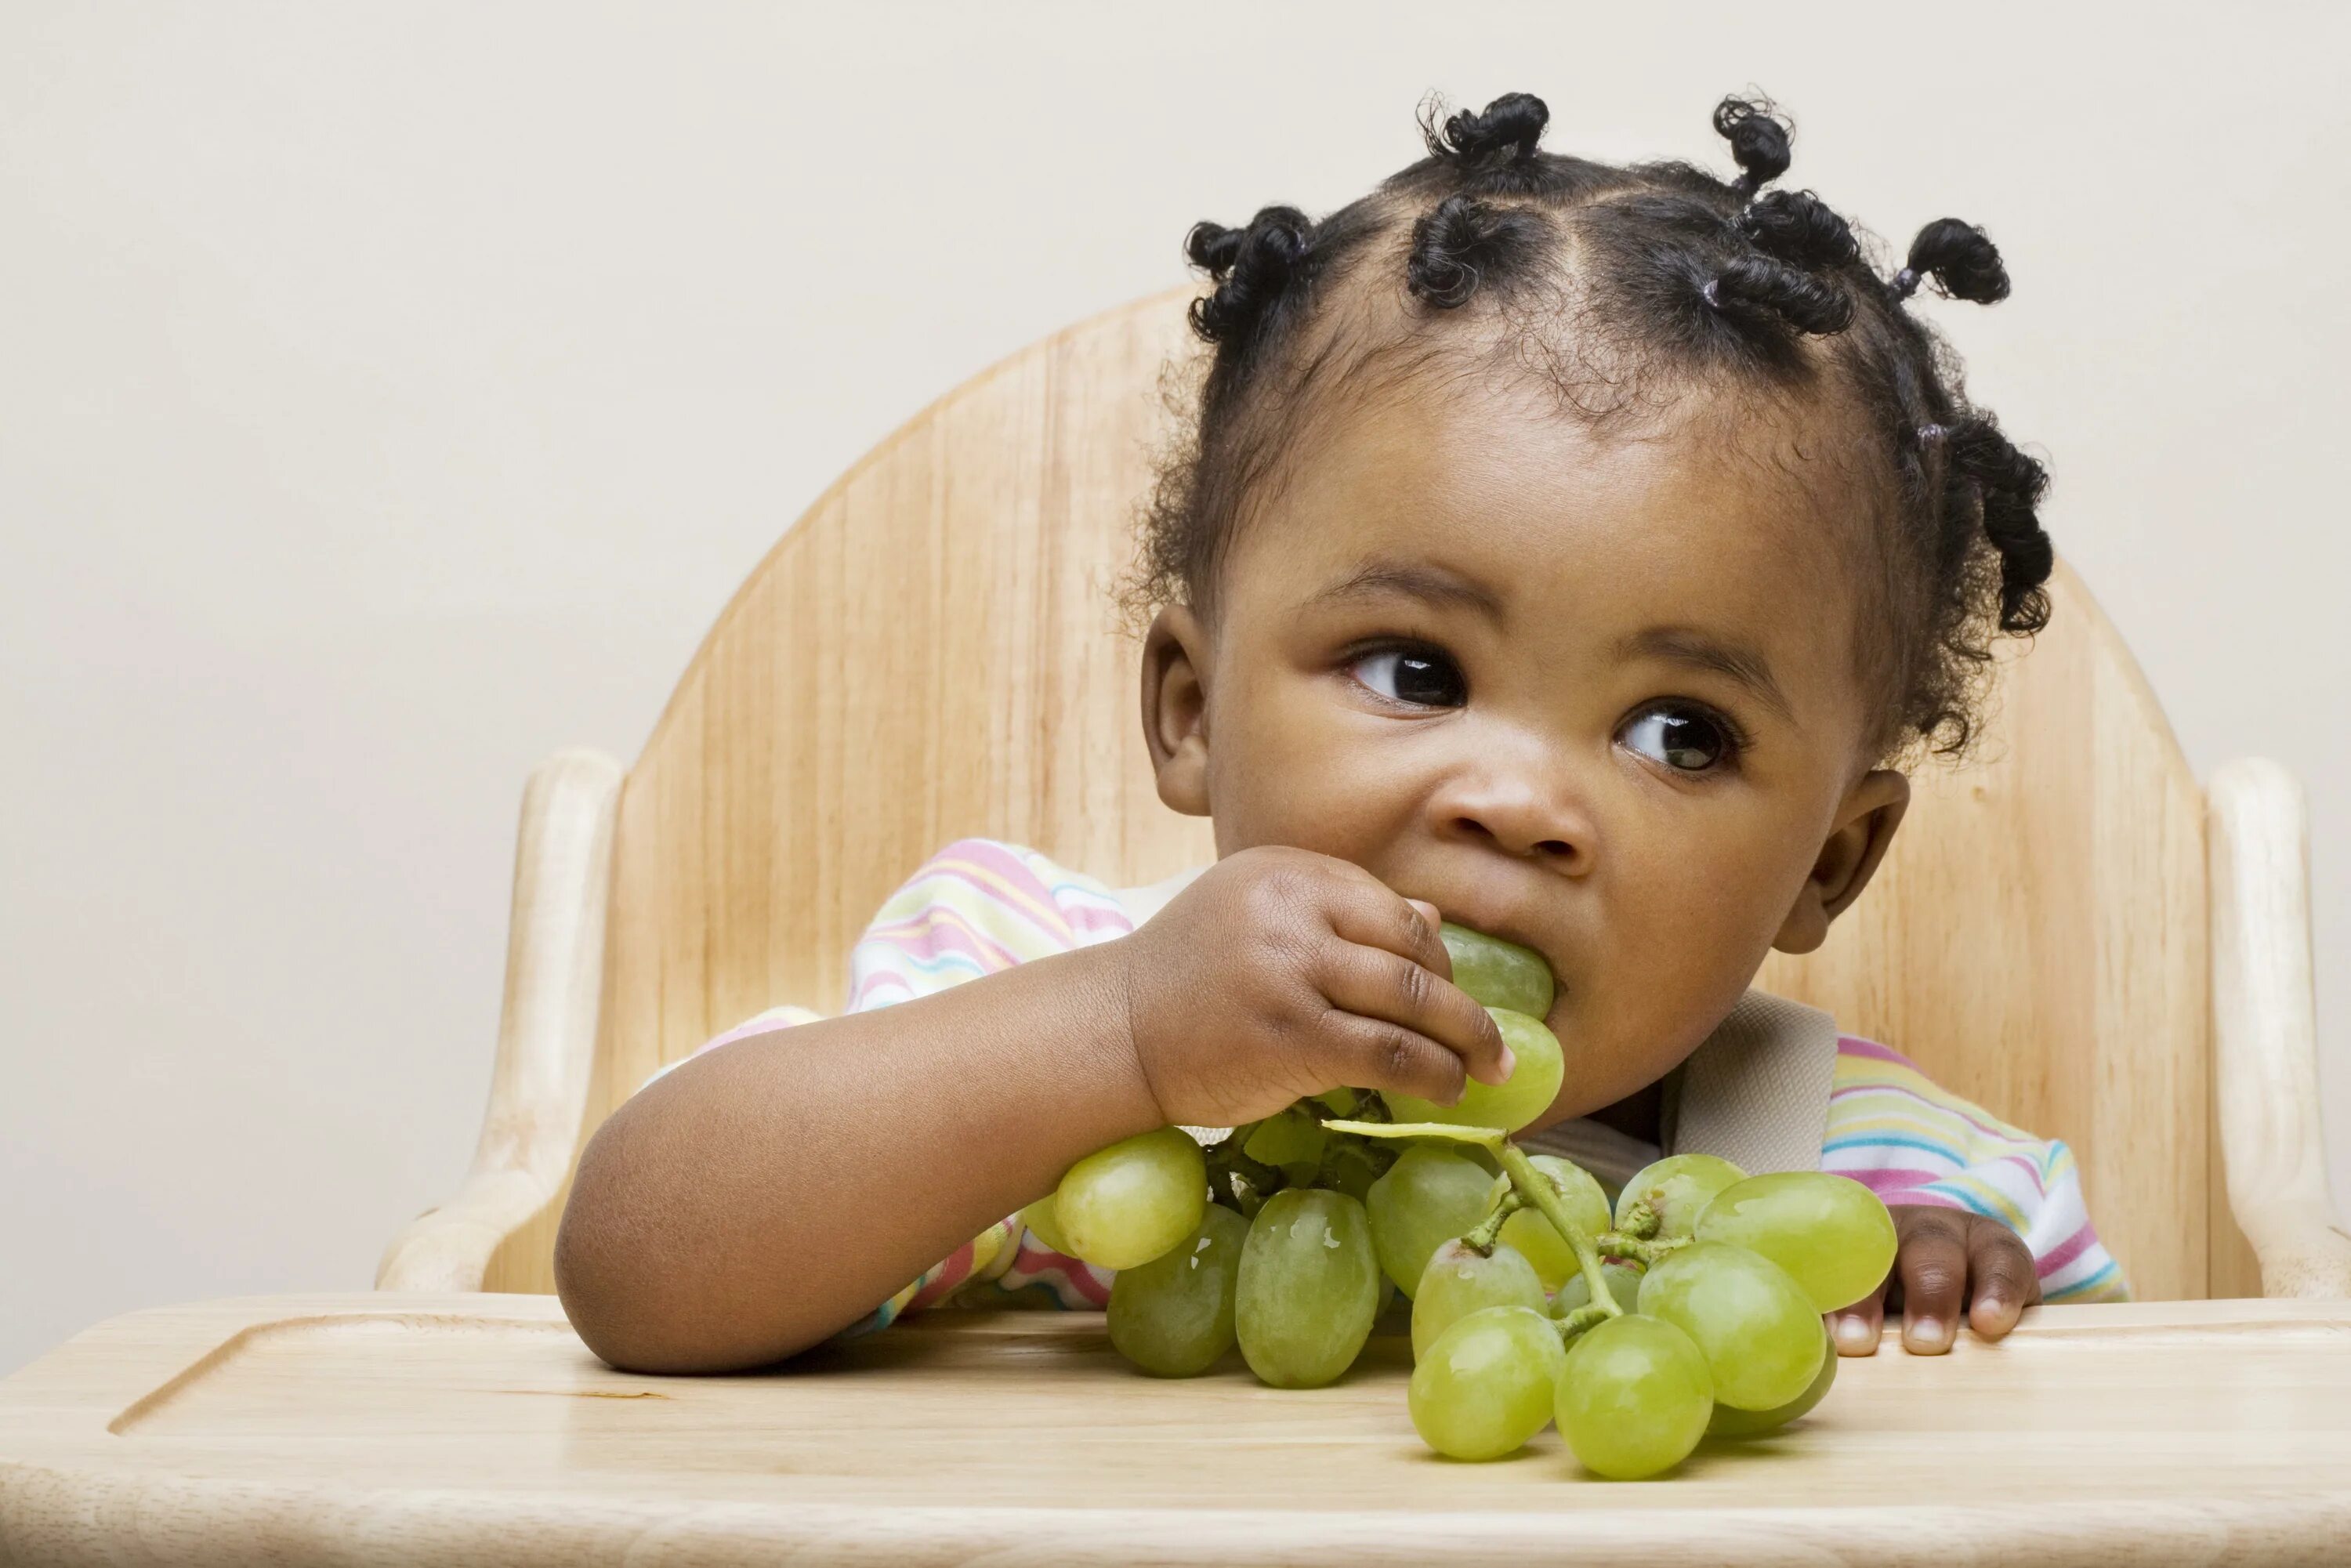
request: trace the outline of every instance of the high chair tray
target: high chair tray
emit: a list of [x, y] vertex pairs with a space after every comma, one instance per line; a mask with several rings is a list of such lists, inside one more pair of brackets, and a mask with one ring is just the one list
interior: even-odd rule
[[1341, 1385], [1313, 1393], [1266, 1390], [1237, 1366], [1196, 1381], [1157, 1382], [1124, 1367], [1093, 1314], [938, 1312], [782, 1370], [741, 1377], [661, 1378], [612, 1373], [587, 1353], [549, 1297], [350, 1295], [236, 1299], [140, 1312], [100, 1324], [0, 1384], [0, 1563], [2341, 1563], [2351, 1559], [2351, 1302], [2244, 1301], [2040, 1309], [2004, 1343], [1845, 1362], [1827, 1403], [1786, 1435], [1738, 1447], [1708, 1445], [1670, 1479], [1615, 1485], [1585, 1478], [1549, 1431], [1516, 1458], [1479, 1466], [1440, 1461], [1416, 1440], [1405, 1411], [1408, 1344], [1383, 1336]]

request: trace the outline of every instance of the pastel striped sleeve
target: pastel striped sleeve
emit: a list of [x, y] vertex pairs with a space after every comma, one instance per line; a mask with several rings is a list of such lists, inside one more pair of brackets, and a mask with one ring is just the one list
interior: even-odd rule
[[[1134, 925], [1111, 889], [1028, 848], [970, 838], [951, 843], [928, 861], [879, 911], [852, 956], [851, 1010], [865, 1011], [935, 992], [1019, 964], [1125, 936]], [[1106, 1305], [1112, 1275], [1046, 1247], [1015, 1215], [1000, 1221], [842, 1333], [849, 1338], [881, 1329], [905, 1313], [946, 1301], [1084, 1309]]]
[[951, 843], [928, 861], [882, 907], [852, 954], [849, 1011], [863, 1011], [939, 991], [987, 974], [1125, 935], [1134, 927], [1113, 893], [1100, 882], [1062, 868], [1036, 851], [988, 840], [968, 839]]
[[1910, 1060], [1875, 1041], [1841, 1037], [1823, 1145], [1823, 1168], [1861, 1180], [1888, 1204], [1960, 1208], [2000, 1219], [2018, 1232], [2034, 1255], [2045, 1301], [2125, 1301], [2128, 1289], [2116, 1263], [2100, 1242], [2087, 1214], [2074, 1156], [2063, 1141], [2036, 1139], [1930, 1082]]

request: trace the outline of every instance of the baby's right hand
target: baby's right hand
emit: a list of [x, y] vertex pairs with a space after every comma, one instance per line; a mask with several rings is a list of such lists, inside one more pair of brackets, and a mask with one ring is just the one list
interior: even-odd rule
[[1300, 1098], [1343, 1085], [1399, 1091], [1446, 1104], [1458, 1099], [1468, 1072], [1490, 1084], [1509, 1077], [1508, 1051], [1487, 1011], [1454, 985], [1434, 907], [1405, 899], [1353, 863], [1295, 848], [1266, 847], [1240, 851], [1211, 867], [1118, 946], [1124, 961], [1129, 1032], [1137, 1064], [1166, 1123], [1231, 1126], [1273, 1114]]

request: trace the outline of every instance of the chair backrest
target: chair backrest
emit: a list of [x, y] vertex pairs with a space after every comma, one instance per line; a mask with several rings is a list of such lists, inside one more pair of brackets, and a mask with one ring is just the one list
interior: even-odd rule
[[[939, 844], [969, 833], [1021, 841], [1120, 885], [1153, 881], [1213, 855], [1207, 827], [1157, 802], [1138, 732], [1134, 653], [1111, 601], [1164, 422], [1161, 368], [1183, 345], [1182, 296], [1169, 294], [1110, 312], [1029, 348], [946, 395], [858, 463], [778, 543], [719, 617], [627, 779], [618, 813], [600, 1046], [584, 1131], [652, 1071], [753, 1013], [786, 1000], [831, 1011], [841, 1003], [849, 946], [880, 902]], [[1759, 984], [1829, 1009], [1845, 1028], [1904, 1050], [1940, 1082], [2076, 1151], [2101, 1228], [2143, 1298], [2259, 1291], [2220, 1193], [2210, 1116], [2203, 798], [2133, 659], [2076, 580], [2060, 570], [2050, 631], [2010, 669], [1984, 759], [1961, 771], [1929, 770], [1881, 876], [1819, 955], [1771, 961]], [[551, 1239], [560, 1199], [493, 1259], [490, 1289], [551, 1290]]]

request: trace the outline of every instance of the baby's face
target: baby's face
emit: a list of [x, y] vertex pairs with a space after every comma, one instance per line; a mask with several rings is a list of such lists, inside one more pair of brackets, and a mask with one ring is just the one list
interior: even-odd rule
[[[1853, 534], [1784, 476], [1748, 459], [1721, 460], [1719, 422], [1637, 441], [1603, 438], [1533, 402], [1455, 392], [1367, 411], [1332, 428], [1235, 542], [1221, 574], [1213, 625], [1171, 610], [1154, 630], [1145, 709], [1161, 739], [1163, 795], [1212, 816], [1220, 855], [1267, 843], [1305, 847], [1361, 864], [1403, 895], [1432, 901], [1448, 918], [1535, 947], [1560, 981], [1550, 1022], [1565, 1048], [1569, 1072], [1552, 1120], [1597, 1110], [1653, 1082], [1685, 1057], [1735, 1003], [1771, 946], [1809, 949], [1874, 869], [1907, 797], [1899, 775], [1867, 768], [1865, 703], [1852, 653], [1856, 570], [1838, 559]], [[1782, 438], [1746, 440], [1795, 462]]]

